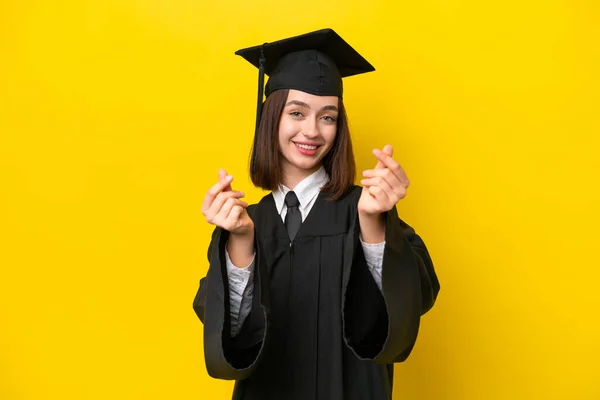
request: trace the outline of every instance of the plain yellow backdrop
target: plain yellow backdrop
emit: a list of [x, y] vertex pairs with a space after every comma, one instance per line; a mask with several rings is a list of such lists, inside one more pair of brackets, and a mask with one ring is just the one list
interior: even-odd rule
[[251, 187], [246, 169], [254, 125], [256, 70], [233, 53], [237, 49], [325, 27], [334, 28], [376, 66], [378, 72], [346, 79], [345, 94], [359, 171], [376, 165], [370, 150], [390, 142], [413, 183], [408, 196], [398, 206], [400, 215], [416, 228], [430, 248], [443, 287], [437, 305], [423, 319], [419, 340], [410, 359], [397, 367], [394, 399], [600, 399], [599, 240], [600, 6], [596, 0], [414, 1], [264, 1], [148, 0], [144, 1], [88, 0], [2, 0], [0, 12], [0, 400], [88, 399], [227, 399], [233, 384], [208, 378], [204, 367], [201, 324], [191, 309], [198, 282], [207, 270], [206, 249], [212, 228], [205, 223], [199, 210], [205, 191], [215, 180], [219, 166], [235, 175], [234, 188], [246, 191], [249, 202], [255, 202], [265, 193]]

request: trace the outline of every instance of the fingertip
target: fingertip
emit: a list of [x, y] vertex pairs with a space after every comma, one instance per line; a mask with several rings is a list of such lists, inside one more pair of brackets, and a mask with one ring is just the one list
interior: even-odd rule
[[387, 144], [385, 147], [386, 149], [386, 153], [391, 157], [393, 154], [393, 146], [391, 144]]

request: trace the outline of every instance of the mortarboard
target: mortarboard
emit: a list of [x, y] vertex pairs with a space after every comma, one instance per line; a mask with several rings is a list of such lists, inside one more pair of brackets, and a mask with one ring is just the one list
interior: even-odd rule
[[[256, 123], [251, 168], [253, 174], [255, 170], [256, 146], [263, 102], [263, 90], [265, 96], [269, 96], [273, 91], [281, 89], [293, 89], [320, 96], [337, 96], [342, 98], [343, 92], [342, 78], [363, 73], [374, 71], [376, 69], [345, 41], [333, 29], [323, 29], [297, 36], [238, 50], [235, 54], [241, 56], [253, 65], [259, 69], [257, 111]], [[264, 89], [264, 74], [270, 77]]]

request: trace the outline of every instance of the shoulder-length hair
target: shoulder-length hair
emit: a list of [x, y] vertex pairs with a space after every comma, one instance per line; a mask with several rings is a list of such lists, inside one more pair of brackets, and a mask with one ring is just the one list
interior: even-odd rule
[[[281, 157], [278, 138], [279, 132], [279, 122], [287, 101], [289, 90], [285, 89], [276, 91], [269, 95], [264, 104], [259, 129], [259, 135], [256, 146], [255, 172], [250, 174], [253, 184], [265, 190], [276, 190], [282, 181], [282, 172], [280, 166]], [[324, 168], [329, 176], [330, 180], [321, 190], [327, 192], [329, 200], [336, 200], [343, 196], [354, 184], [356, 170], [347, 116], [342, 99], [340, 99], [338, 106], [337, 130], [333, 145], [325, 156], [322, 161]]]

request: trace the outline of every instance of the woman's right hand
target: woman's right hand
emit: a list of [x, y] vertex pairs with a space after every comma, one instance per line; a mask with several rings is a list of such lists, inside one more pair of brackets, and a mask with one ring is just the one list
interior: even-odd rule
[[202, 208], [202, 212], [205, 217], [207, 222], [228, 231], [234, 235], [245, 236], [253, 233], [254, 225], [246, 210], [248, 204], [240, 199], [244, 196], [243, 192], [233, 190], [230, 185], [234, 177], [227, 174], [225, 170], [221, 169], [218, 174], [219, 182], [210, 188], [206, 194]]

